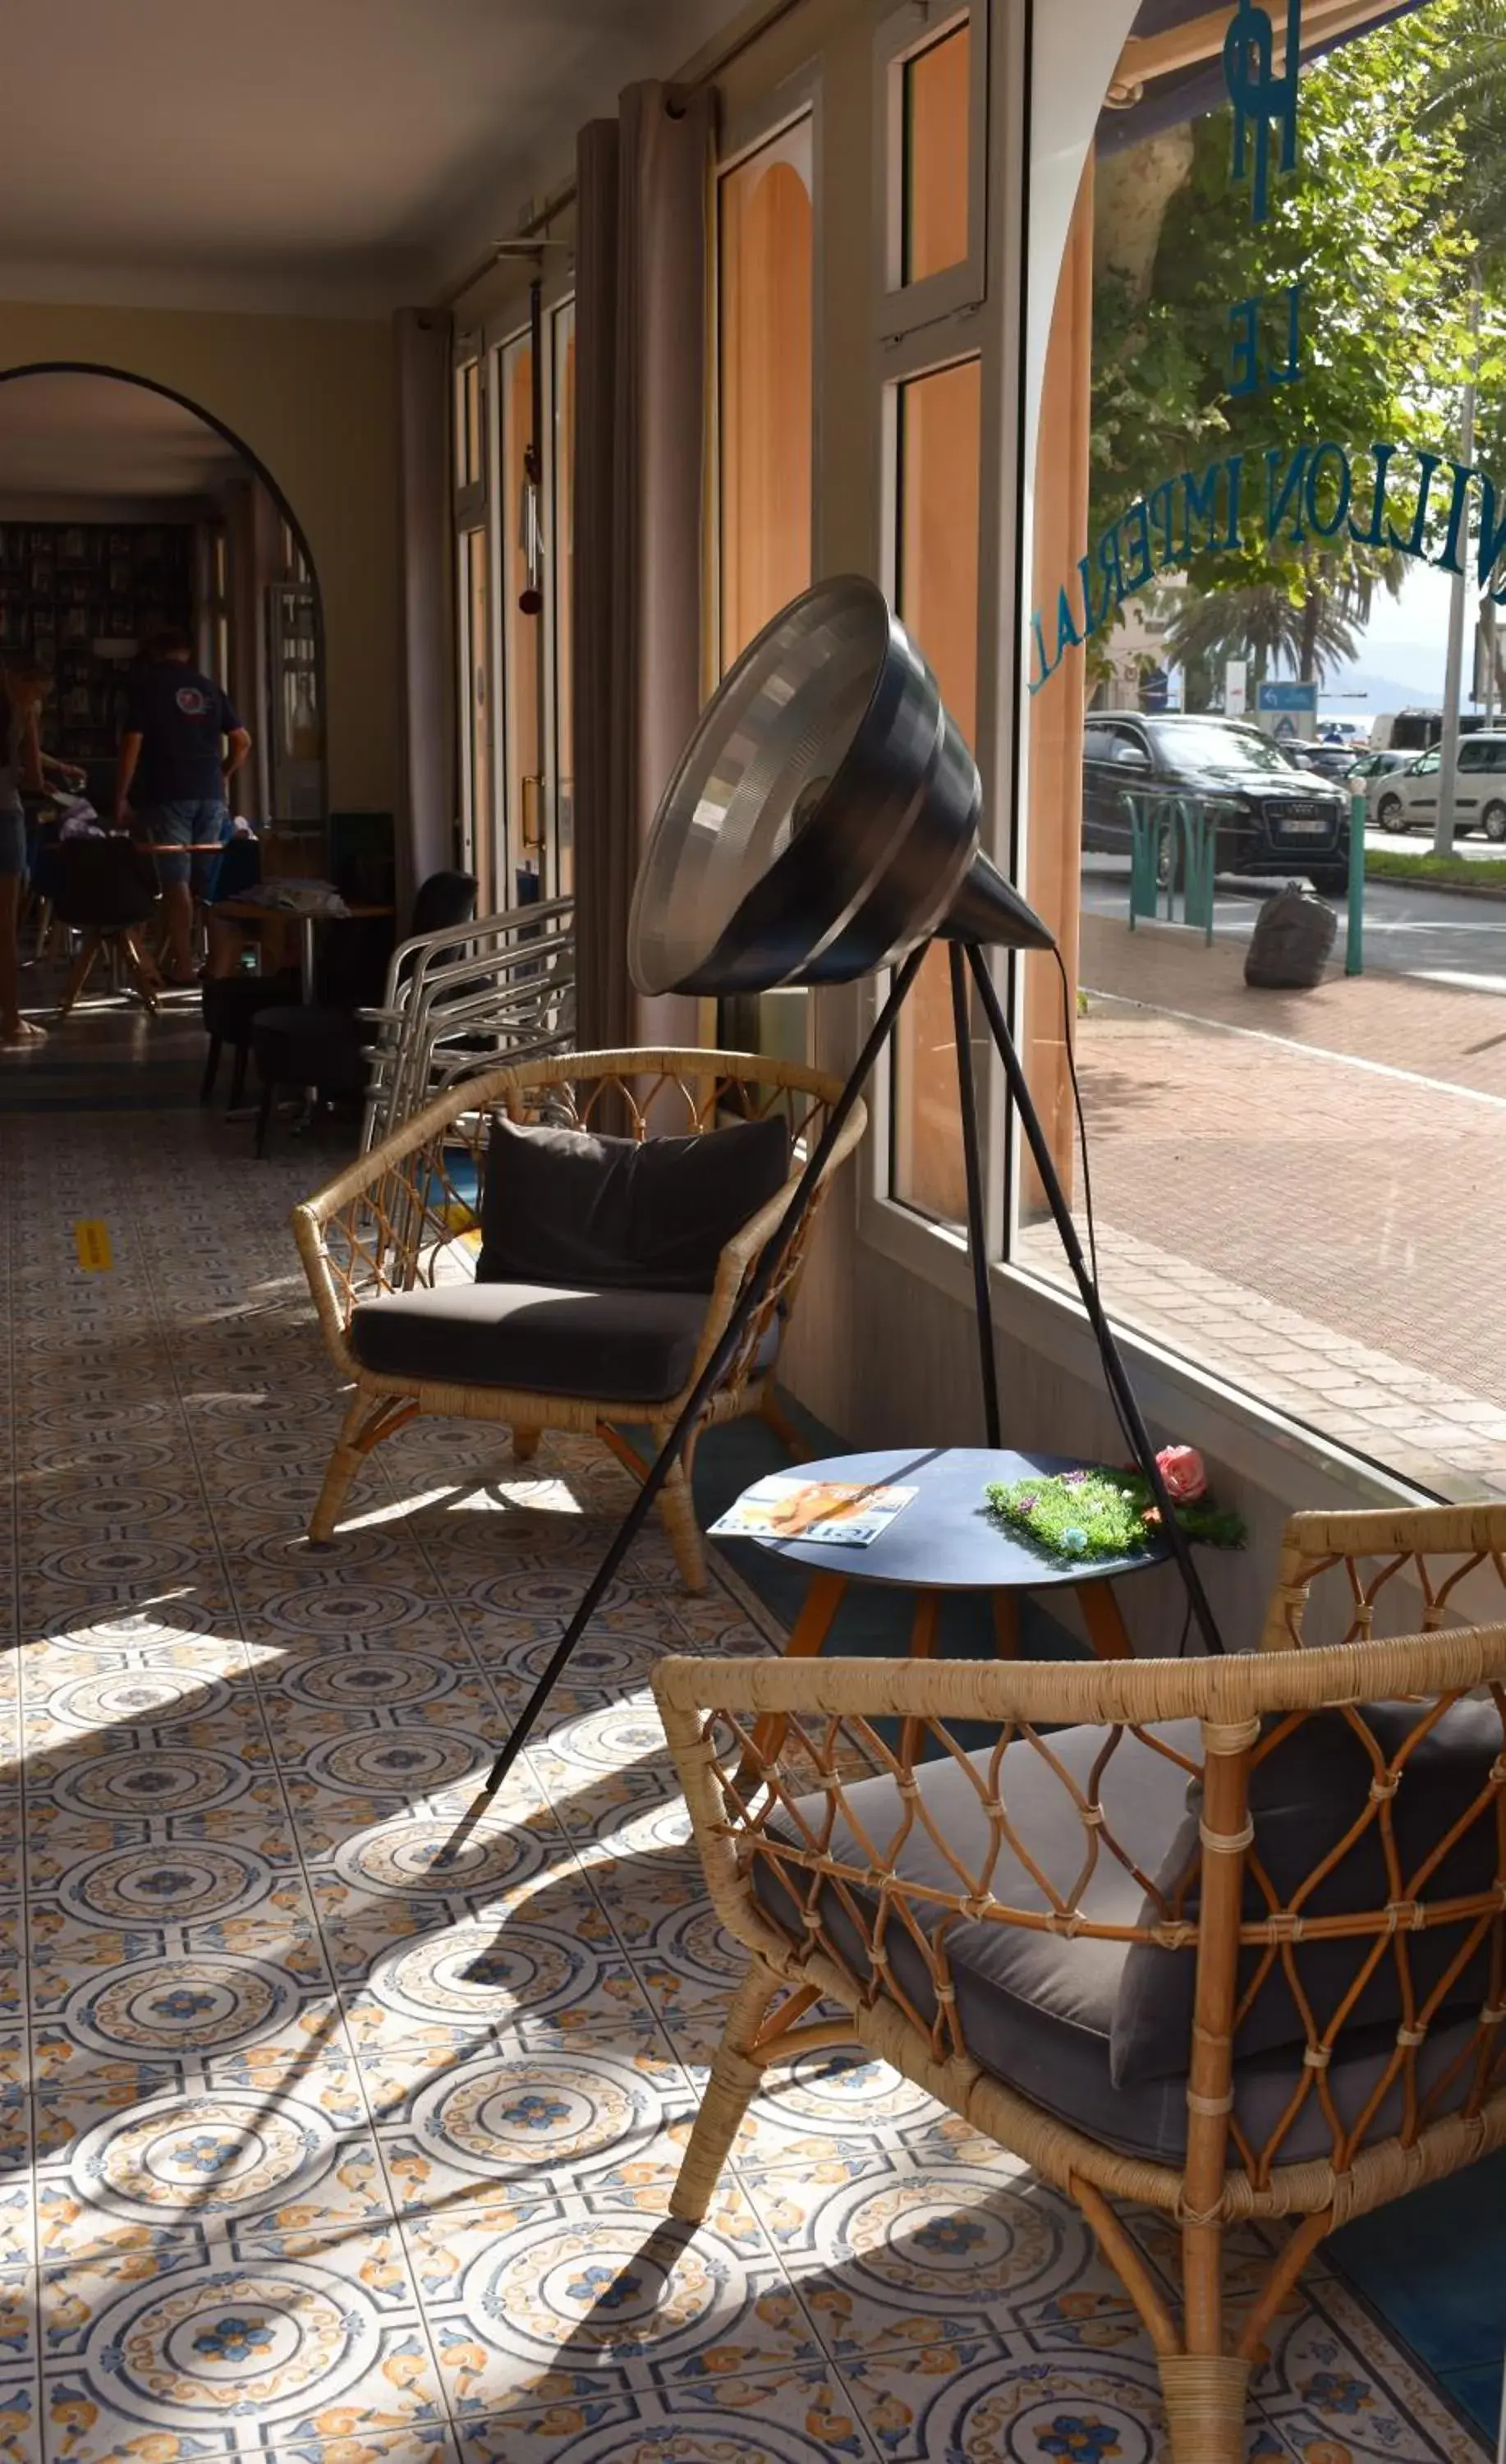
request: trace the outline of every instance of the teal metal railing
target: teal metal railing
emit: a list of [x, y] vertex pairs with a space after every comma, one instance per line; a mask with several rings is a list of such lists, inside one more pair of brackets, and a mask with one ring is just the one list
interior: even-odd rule
[[[1214, 886], [1216, 871], [1216, 822], [1201, 798], [1124, 790], [1120, 799], [1129, 823], [1131, 853], [1129, 922], [1132, 931], [1140, 919], [1176, 921], [1176, 898], [1180, 890], [1183, 924], [1202, 931], [1207, 944], [1212, 940]], [[1165, 916], [1160, 915], [1163, 891], [1165, 896]]]

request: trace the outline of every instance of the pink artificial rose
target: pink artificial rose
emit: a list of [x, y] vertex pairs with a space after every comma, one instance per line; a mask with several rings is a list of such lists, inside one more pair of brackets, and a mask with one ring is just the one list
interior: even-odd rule
[[1208, 1488], [1206, 1470], [1200, 1454], [1193, 1448], [1182, 1444], [1161, 1448], [1156, 1458], [1168, 1496], [1174, 1504], [1189, 1504], [1204, 1496]]

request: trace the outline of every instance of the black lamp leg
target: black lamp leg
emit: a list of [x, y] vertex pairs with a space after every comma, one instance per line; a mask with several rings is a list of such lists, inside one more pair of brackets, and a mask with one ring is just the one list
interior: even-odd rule
[[1178, 1565], [1195, 1620], [1210, 1653], [1220, 1654], [1226, 1649], [1187, 1539], [1166, 1488], [1155, 1451], [1116, 1341], [1105, 1315], [983, 952], [970, 944], [968, 957], [1036, 1167], [1099, 1349], [1106, 1381], [1118, 1402], [1124, 1425], [1160, 1512], [1162, 1527]]
[[871, 1032], [827, 1120], [822, 1135], [808, 1160], [783, 1218], [662, 1450], [652, 1465], [557, 1646], [495, 1760], [482, 1793], [438, 1861], [450, 1862], [472, 1824], [502, 1786], [573, 1652], [652, 1507], [703, 1409], [735, 1353], [743, 1330], [769, 1291], [806, 1214], [831, 1153], [888, 1038], [925, 956], [925, 944], [902, 963]]
[[965, 955], [961, 943], [948, 944], [953, 1014], [958, 1086], [967, 1192], [969, 1248], [973, 1279], [975, 1315], [987, 1444], [992, 1450], [1001, 1447], [1001, 1422], [992, 1313], [990, 1276], [974, 1076], [971, 1039], [971, 1030]]

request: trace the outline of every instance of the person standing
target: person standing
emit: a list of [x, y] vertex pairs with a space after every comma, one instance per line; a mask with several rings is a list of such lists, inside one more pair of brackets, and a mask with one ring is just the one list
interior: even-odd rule
[[22, 791], [40, 792], [44, 782], [37, 724], [47, 677], [41, 670], [24, 662], [0, 671], [0, 1049], [18, 1050], [45, 1041], [45, 1030], [20, 1016], [18, 928], [21, 895], [27, 872], [27, 834]]
[[252, 741], [221, 687], [193, 667], [193, 644], [186, 633], [168, 631], [150, 645], [149, 665], [133, 689], [121, 739], [117, 775], [116, 821], [126, 827], [134, 811], [136, 833], [160, 850], [156, 858], [168, 942], [168, 981], [182, 986], [194, 981], [191, 935], [194, 894], [205, 887], [229, 826], [228, 782], [246, 759]]

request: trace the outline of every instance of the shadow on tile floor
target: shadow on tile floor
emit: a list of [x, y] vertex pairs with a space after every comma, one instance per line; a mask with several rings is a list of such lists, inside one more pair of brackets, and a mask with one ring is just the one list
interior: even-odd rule
[[[315, 1559], [297, 1540], [338, 1407], [290, 1264], [286, 1212], [311, 1177], [308, 1155], [226, 1161], [219, 1128], [186, 1113], [18, 1121], [7, 1180], [11, 1408], [0, 1428], [23, 1509], [0, 1534], [0, 1570], [21, 1647], [0, 1657], [0, 2439], [7, 2464], [1040, 2464], [1068, 2455], [1150, 2464], [1162, 2441], [1151, 2355], [1072, 2210], [877, 2064], [813, 2057], [755, 2102], [704, 2230], [688, 2242], [664, 2227], [667, 2192], [738, 1962], [706, 1902], [644, 1686], [664, 1649], [766, 1650], [731, 1589], [687, 1603], [660, 1535], [646, 1535], [505, 1799], [453, 1869], [438, 1858], [629, 1491], [601, 1449], [554, 1440], [525, 1478], [486, 1432], [412, 1431], [377, 1460], [336, 1554]], [[1261, 2457], [1461, 2464], [1480, 2453], [1340, 2280], [1319, 2274], [1292, 2304], [1251, 2426]], [[82, 1279], [72, 1226], [86, 1214], [111, 1222], [111, 1275]], [[729, 1495], [770, 1461], [708, 1445], [701, 1460]], [[230, 1315], [245, 1291], [285, 1292], [287, 1315]]]

